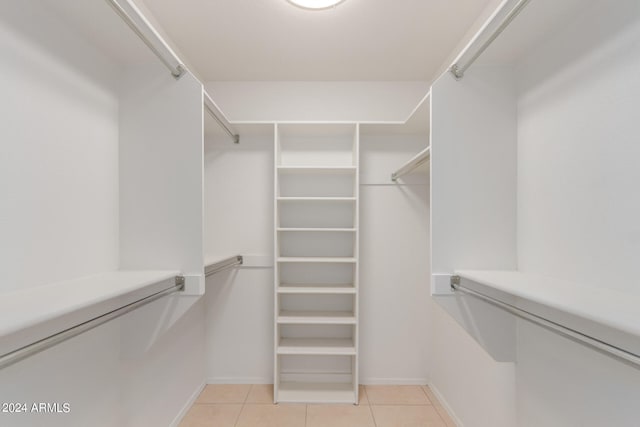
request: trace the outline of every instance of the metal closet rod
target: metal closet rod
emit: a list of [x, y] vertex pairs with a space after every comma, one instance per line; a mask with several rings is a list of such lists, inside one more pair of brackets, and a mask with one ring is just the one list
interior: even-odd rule
[[598, 350], [609, 354], [624, 361], [640, 366], [640, 355], [631, 352], [586, 334], [520, 308], [511, 304], [506, 303], [489, 296], [466, 287], [460, 284], [460, 276], [452, 276], [450, 283], [452, 290], [470, 295], [506, 311], [516, 316], [541, 326], [563, 336]]
[[[129, 7], [130, 12], [123, 7], [118, 0], [105, 0], [113, 9], [118, 15], [162, 62], [170, 71], [175, 78], [179, 79], [187, 70], [180, 59], [166, 43], [156, 32], [143, 15], [128, 0], [124, 0]], [[239, 144], [240, 137], [208, 94], [204, 90], [204, 105], [206, 109], [232, 139], [234, 143]], [[150, 33], [154, 36], [152, 41], [146, 34]]]
[[430, 147], [428, 147], [419, 153], [410, 160], [404, 165], [396, 171], [391, 174], [391, 180], [395, 182], [402, 176], [412, 171], [412, 170], [429, 161], [430, 157]]
[[204, 107], [229, 136], [230, 136], [235, 144], [239, 144], [240, 140], [240, 136], [233, 128], [229, 122], [225, 119], [224, 115], [221, 111], [217, 106], [213, 100], [206, 91], [203, 91], [204, 101]]
[[175, 277], [175, 284], [168, 288], [157, 292], [87, 321], [71, 327], [63, 331], [54, 334], [18, 349], [0, 356], [0, 369], [4, 368], [45, 350], [67, 340], [97, 327], [109, 321], [121, 316], [170, 294], [185, 290], [185, 279], [181, 276]]
[[240, 254], [235, 256], [231, 257], [205, 266], [205, 275], [206, 277], [217, 273], [224, 270], [243, 264], [243, 258]]
[[[143, 29], [125, 8], [123, 8], [117, 0], [105, 0], [114, 10], [120, 17], [162, 62], [170, 71], [173, 76], [177, 79], [181, 77], [186, 72], [186, 68], [181, 61], [156, 32], [138, 10], [127, 1], [132, 11], [143, 24], [147, 32], [151, 32], [155, 37], [154, 41], [150, 40]], [[163, 53], [156, 45], [162, 46]]]
[[[526, 7], [530, 0], [518, 0], [515, 4], [497, 25], [485, 42], [478, 47], [474, 46], [476, 42], [482, 35], [482, 34], [472, 41], [456, 59], [449, 69], [449, 70], [457, 80], [462, 79], [466, 71], [498, 37], [509, 25], [522, 10]], [[481, 30], [483, 33], [493, 22], [493, 18], [490, 23]], [[470, 55], [468, 59], [464, 59], [466, 55]]]

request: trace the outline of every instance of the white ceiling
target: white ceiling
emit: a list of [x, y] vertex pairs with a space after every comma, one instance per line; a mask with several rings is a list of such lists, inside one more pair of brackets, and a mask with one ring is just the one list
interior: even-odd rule
[[335, 8], [322, 11], [308, 11], [293, 6], [285, 0], [142, 0], [191, 65], [205, 81], [247, 81], [276, 80], [330, 81], [351, 80], [369, 81], [382, 80], [392, 81], [430, 80], [490, 0], [347, 0]]

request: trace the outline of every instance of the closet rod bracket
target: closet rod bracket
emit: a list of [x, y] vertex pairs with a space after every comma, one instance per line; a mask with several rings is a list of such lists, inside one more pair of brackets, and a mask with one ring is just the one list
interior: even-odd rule
[[460, 285], [460, 276], [456, 275], [452, 275], [450, 279], [450, 284], [452, 292], [457, 290], [456, 287]]
[[450, 68], [449, 70], [452, 74], [456, 80], [461, 80], [464, 76], [464, 71], [457, 65], [459, 64], [453, 64]]
[[175, 284], [177, 287], [177, 291], [184, 291], [185, 289], [185, 277], [183, 276], [176, 276], [175, 279]]
[[171, 73], [173, 77], [177, 80], [178, 80], [186, 73], [186, 69], [182, 64], [178, 64], [175, 68], [175, 70], [172, 70]]

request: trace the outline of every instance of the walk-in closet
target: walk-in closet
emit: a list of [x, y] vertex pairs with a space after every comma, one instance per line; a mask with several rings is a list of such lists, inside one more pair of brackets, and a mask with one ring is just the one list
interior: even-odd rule
[[4, 0], [0, 5], [0, 213], [0, 427], [51, 427], [637, 427], [640, 423], [640, 271], [640, 140], [638, 131], [640, 88], [640, 2], [636, 0], [399, 0], [391, 2], [356, 0]]

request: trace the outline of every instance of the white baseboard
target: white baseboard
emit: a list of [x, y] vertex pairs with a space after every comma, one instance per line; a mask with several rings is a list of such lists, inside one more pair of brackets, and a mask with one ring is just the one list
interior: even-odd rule
[[211, 377], [206, 379], [206, 384], [273, 384], [273, 377]]
[[428, 385], [428, 378], [391, 378], [365, 377], [360, 379], [360, 384], [365, 385]]
[[204, 388], [206, 384], [204, 382], [199, 385], [191, 396], [174, 419], [170, 425], [170, 427], [178, 427], [183, 418], [184, 418], [191, 407], [193, 405]]
[[[366, 377], [360, 379], [360, 384], [365, 385], [427, 385], [429, 382], [427, 378], [406, 378]], [[206, 379], [206, 384], [273, 384], [273, 377], [211, 377]], [[344, 378], [335, 376], [334, 381], [344, 381]], [[322, 377], [326, 380], [326, 374]], [[311, 381], [314, 379], [310, 378], [307, 380]]]
[[428, 385], [432, 392], [433, 392], [440, 403], [448, 413], [450, 417], [457, 427], [465, 427], [461, 421], [457, 416], [449, 404], [444, 397], [437, 388], [436, 386], [431, 383]]

